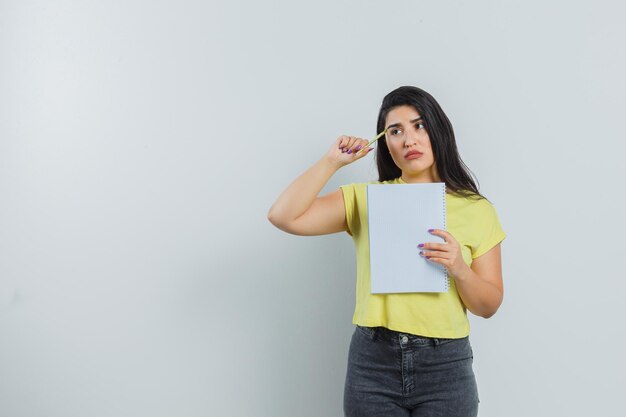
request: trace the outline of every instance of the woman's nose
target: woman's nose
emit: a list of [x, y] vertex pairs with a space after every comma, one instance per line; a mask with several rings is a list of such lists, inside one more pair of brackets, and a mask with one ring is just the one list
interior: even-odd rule
[[415, 135], [416, 134], [407, 132], [404, 139], [404, 146], [407, 147], [417, 143], [417, 138], [416, 140]]

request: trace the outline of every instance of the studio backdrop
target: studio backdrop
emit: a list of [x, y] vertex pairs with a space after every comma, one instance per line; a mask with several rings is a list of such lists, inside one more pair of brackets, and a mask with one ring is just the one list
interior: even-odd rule
[[[355, 257], [351, 238], [344, 234], [304, 238], [285, 234], [266, 221], [269, 207], [292, 180], [322, 156], [340, 134], [374, 138], [378, 110], [384, 94], [404, 84], [422, 87], [438, 100], [454, 126], [461, 156], [478, 179], [481, 192], [494, 204], [507, 237], [502, 245], [505, 300], [493, 319], [470, 318], [481, 416], [622, 416], [626, 327], [623, 323], [625, 207], [624, 182], [626, 72], [624, 6], [619, 1], [315, 1], [84, 1], [0, 0], [0, 415], [4, 417], [340, 416], [355, 297]], [[350, 183], [378, 178], [372, 154], [336, 173], [322, 193]]]

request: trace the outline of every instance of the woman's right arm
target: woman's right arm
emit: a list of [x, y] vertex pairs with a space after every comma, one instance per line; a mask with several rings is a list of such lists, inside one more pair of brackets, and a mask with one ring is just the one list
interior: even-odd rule
[[268, 213], [268, 218], [270, 222], [283, 231], [298, 235], [319, 235], [339, 232], [347, 230], [343, 197], [340, 189], [319, 198], [319, 193], [334, 173], [342, 167], [367, 155], [373, 148], [361, 149], [368, 144], [366, 140], [351, 136], [341, 136], [335, 142], [325, 156], [292, 182], [271, 207]]

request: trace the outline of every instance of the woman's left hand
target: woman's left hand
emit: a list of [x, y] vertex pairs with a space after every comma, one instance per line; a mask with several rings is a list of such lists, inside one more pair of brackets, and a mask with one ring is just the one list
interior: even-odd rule
[[449, 274], [455, 277], [462, 277], [464, 273], [470, 268], [464, 261], [461, 250], [460, 245], [453, 235], [446, 231], [438, 229], [435, 229], [429, 233], [438, 236], [444, 239], [445, 243], [424, 243], [417, 246], [420, 250], [420, 255], [424, 257], [429, 261], [443, 265], [447, 270]]

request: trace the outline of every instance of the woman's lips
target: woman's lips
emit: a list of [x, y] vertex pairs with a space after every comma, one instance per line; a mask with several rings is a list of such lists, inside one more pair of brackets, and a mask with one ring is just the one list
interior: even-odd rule
[[416, 159], [422, 156], [423, 154], [420, 152], [414, 151], [412, 151], [405, 154], [405, 159], [411, 160], [412, 159]]

